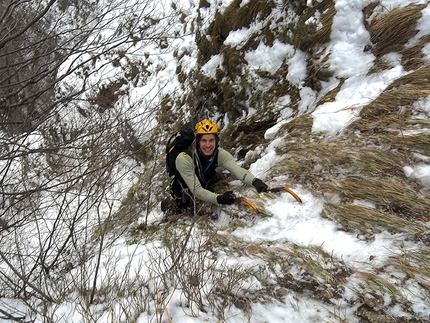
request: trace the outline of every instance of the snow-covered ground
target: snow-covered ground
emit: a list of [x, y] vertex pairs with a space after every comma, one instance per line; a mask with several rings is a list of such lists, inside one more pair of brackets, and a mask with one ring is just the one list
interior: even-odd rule
[[[250, 66], [274, 73], [286, 57], [289, 61], [289, 81], [300, 87], [303, 100], [300, 108], [302, 112], [313, 111], [313, 131], [336, 135], [358, 117], [361, 108], [380, 94], [392, 81], [406, 73], [402, 68], [398, 56], [394, 54], [387, 55], [386, 60], [392, 63], [392, 68], [375, 74], [366, 74], [372, 66], [374, 58], [370, 52], [364, 53], [363, 48], [369, 41], [369, 35], [362, 22], [362, 9], [369, 4], [369, 0], [335, 0], [337, 13], [334, 18], [331, 41], [324, 50], [331, 53], [329, 63], [336, 76], [347, 78], [334, 102], [326, 103], [314, 109], [313, 104], [317, 101], [316, 93], [303, 85], [306, 74], [306, 55], [288, 45], [277, 42], [270, 48], [262, 44], [254, 51], [246, 53], [245, 58]], [[227, 233], [248, 242], [271, 241], [273, 246], [282, 245], [286, 241], [305, 246], [316, 245], [357, 270], [368, 270], [404, 249], [417, 247], [401, 240], [401, 236], [384, 232], [376, 233], [373, 240], [367, 241], [344, 231], [337, 230], [336, 224], [320, 216], [324, 201], [301, 187], [292, 187], [302, 199], [304, 204], [299, 204], [289, 193], [283, 193], [277, 198], [267, 202], [266, 207], [274, 216], [267, 218], [258, 218], [252, 225]], [[332, 313], [341, 312], [345, 322], [358, 322], [348, 304], [323, 304], [290, 292], [282, 301], [251, 304], [252, 314], [248, 321], [253, 323], [268, 322], [274, 323], [293, 322], [318, 322], [333, 321]], [[124, 238], [117, 241], [104, 251], [106, 262], [102, 262], [100, 282], [104, 281], [102, 274], [111, 272], [109, 258], [114, 256], [118, 261], [117, 271], [133, 268], [141, 268], [142, 263], [149, 259], [151, 248], [157, 249], [161, 247], [156, 241], [143, 245], [139, 243], [130, 245]], [[189, 316], [180, 305], [182, 301], [179, 293], [174, 293], [166, 306], [173, 322], [215, 322], [216, 318], [200, 311], [198, 318]], [[251, 165], [250, 171], [270, 184], [282, 179], [267, 179], [264, 175], [278, 159], [276, 148], [279, 139], [275, 139], [264, 151], [261, 158]], [[414, 311], [424, 316], [430, 312], [424, 291], [416, 284], [402, 291], [407, 299], [411, 301]], [[157, 83], [163, 88], [163, 92], [173, 91], [179, 84], [169, 81], [174, 79], [175, 66], [164, 69], [166, 75], [153, 82], [148, 82], [148, 88], [132, 94], [137, 101], [140, 93], [156, 92]], [[422, 156], [422, 165], [404, 167], [405, 175], [430, 187], [430, 156]], [[82, 318], [72, 302], [60, 305], [56, 310], [56, 318], [62, 317], [61, 322], [81, 322]], [[249, 28], [234, 32], [226, 40], [230, 45], [240, 44], [253, 33], [252, 28], [261, 28], [257, 23]], [[430, 3], [423, 12], [423, 16], [419, 22], [420, 35], [430, 34]], [[412, 3], [429, 3], [425, 1], [400, 0], [380, 0], [382, 5], [390, 9]], [[179, 50], [197, 50], [192, 38], [188, 37], [173, 44]], [[214, 57], [201, 69], [209, 76], [213, 75], [222, 58]], [[226, 321], [230, 323], [242, 323], [248, 320], [240, 311], [232, 311]], [[225, 232], [227, 215], [222, 212], [216, 224], [220, 233]], [[141, 313], [136, 323], [155, 322], [154, 314]], [[266, 138], [276, 138], [279, 124], [266, 132]], [[430, 114], [430, 96], [419, 103]], [[337, 86], [338, 80], [334, 79], [324, 85], [327, 91]], [[155, 221], [162, 217], [161, 210], [153, 210], [150, 217]], [[111, 317], [105, 314], [97, 322], [111, 322]], [[198, 56], [193, 54], [187, 56], [191, 70], [196, 63], [188, 58]], [[159, 58], [169, 64], [174, 61], [160, 54]], [[426, 47], [427, 58], [430, 63], [430, 46]], [[137, 273], [140, 275], [150, 275], [144, 270]], [[241, 259], [245, 265], [253, 259]], [[226, 6], [231, 2], [226, 0], [221, 3]], [[18, 307], [10, 300], [9, 306]], [[369, 256], [376, 260], [370, 264]], [[278, 120], [283, 125], [288, 120]], [[185, 59], [180, 63], [186, 68]], [[182, 1], [185, 7], [189, 1]], [[239, 260], [231, 258], [232, 263]]]

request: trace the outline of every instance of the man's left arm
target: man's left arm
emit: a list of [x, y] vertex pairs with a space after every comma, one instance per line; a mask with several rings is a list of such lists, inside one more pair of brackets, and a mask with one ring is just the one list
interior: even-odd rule
[[226, 169], [234, 176], [245, 184], [254, 186], [260, 194], [260, 192], [268, 191], [268, 186], [263, 182], [259, 179], [255, 177], [252, 173], [238, 165], [231, 154], [225, 150], [219, 147], [218, 160], [218, 166], [222, 167]]
[[240, 180], [244, 183], [248, 185], [252, 185], [252, 181], [253, 181], [255, 177], [252, 173], [238, 165], [231, 154], [225, 150], [221, 148], [219, 148], [218, 159], [218, 166], [222, 167], [226, 169], [235, 177]]

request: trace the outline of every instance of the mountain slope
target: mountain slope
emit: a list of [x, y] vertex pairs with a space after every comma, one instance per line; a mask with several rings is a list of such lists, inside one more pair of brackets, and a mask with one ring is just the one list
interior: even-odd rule
[[[126, 44], [100, 55], [64, 87], [85, 83], [90, 91], [58, 111], [44, 126], [16, 141], [17, 156], [24, 156], [22, 164], [13, 163], [9, 188], [24, 186], [26, 194], [17, 203], [12, 192], [9, 223], [1, 217], [1, 240], [11, 258], [1, 258], [1, 284], [6, 287], [0, 297], [0, 313], [38, 322], [367, 322], [429, 322], [430, 263], [429, 203], [430, 191], [430, 93], [429, 89], [430, 35], [430, 4], [426, 1], [400, 0], [204, 1], [148, 4], [151, 14], [141, 7], [141, 19], [131, 19], [136, 3], [118, 1], [120, 19], [112, 30], [101, 30], [101, 36], [118, 33]], [[257, 194], [253, 188], [245, 187], [233, 179], [219, 184], [216, 191], [232, 190], [254, 202], [265, 214], [257, 214], [246, 205], [219, 207], [197, 202], [196, 212], [165, 220], [158, 206], [167, 193], [168, 179], [164, 169], [164, 145], [170, 135], [187, 119], [206, 117], [218, 121], [222, 146], [233, 153], [240, 163], [271, 186], [288, 185], [303, 199], [301, 205], [289, 193]], [[45, 155], [42, 138], [52, 140]], [[132, 22], [133, 34], [127, 35], [127, 22]], [[14, 261], [18, 274], [5, 265]]]
[[[264, 287], [247, 294], [244, 289], [236, 292], [249, 300], [247, 310], [254, 308], [251, 304], [263, 300], [258, 296], [263, 292], [274, 295], [282, 290], [282, 296], [309, 297], [327, 304], [338, 304], [337, 311], [347, 313], [338, 320], [368, 322], [425, 322], [428, 303], [423, 301], [428, 290], [428, 217], [430, 206], [427, 180], [429, 143], [428, 132], [428, 62], [427, 49], [429, 29], [424, 22], [429, 4], [407, 4], [388, 10], [389, 4], [358, 2], [352, 5], [342, 1], [326, 1], [310, 4], [250, 1], [245, 5], [233, 0], [227, 7], [217, 11], [198, 40], [198, 69], [189, 74], [186, 102], [192, 116], [217, 118], [223, 128], [222, 142], [269, 183], [279, 183], [280, 179], [304, 195], [310, 192], [324, 202], [317, 215], [332, 221], [336, 229], [346, 233], [345, 242], [354, 237], [362, 241], [364, 249], [382, 239], [384, 252], [369, 253], [364, 267], [345, 262], [335, 246], [333, 250], [325, 248], [324, 240], [315, 237], [308, 245], [296, 245], [293, 241], [253, 238], [259, 231], [259, 220], [229, 220], [227, 227], [233, 236], [202, 231], [216, 247], [218, 242], [229, 247], [220, 249], [231, 256], [263, 260], [264, 266], [285, 268], [279, 273], [274, 272], [257, 282]], [[417, 299], [408, 297], [412, 281], [400, 277], [414, 277], [421, 290]], [[421, 164], [424, 176], [411, 177], [407, 170], [418, 170]], [[279, 156], [273, 161], [265, 156], [274, 151]], [[303, 322], [311, 318], [297, 309]], [[289, 202], [281, 205], [285, 208], [297, 208]], [[291, 221], [297, 216], [304, 216], [292, 210]], [[218, 229], [225, 230], [222, 217]], [[336, 310], [332, 310], [330, 320], [334, 320]], [[276, 140], [276, 148], [267, 147]], [[262, 232], [280, 232], [266, 228]], [[396, 312], [399, 306], [407, 311]], [[265, 161], [271, 165], [257, 166]], [[285, 215], [282, 224], [288, 225]], [[276, 225], [275, 220], [265, 226]], [[266, 202], [265, 207], [271, 207], [271, 202]]]

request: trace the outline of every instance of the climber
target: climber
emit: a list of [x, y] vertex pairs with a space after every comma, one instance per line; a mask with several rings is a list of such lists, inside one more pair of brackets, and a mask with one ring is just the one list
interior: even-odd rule
[[[228, 191], [223, 194], [218, 194], [214, 192], [213, 185], [229, 175], [215, 170], [219, 167], [224, 169], [231, 173], [234, 177], [246, 184], [254, 186], [259, 193], [268, 191], [268, 186], [261, 180], [257, 178], [251, 173], [237, 164], [231, 154], [219, 146], [219, 133], [218, 126], [215, 122], [205, 119], [196, 124], [193, 130], [193, 135], [188, 134], [184, 137], [195, 139], [184, 144], [185, 140], [180, 144], [169, 143], [166, 152], [174, 155], [166, 158], [167, 168], [171, 176], [170, 185], [170, 196], [161, 202], [161, 208], [164, 213], [181, 213], [191, 206], [194, 198], [207, 202], [215, 204], [228, 205], [234, 203], [236, 198], [232, 191]], [[189, 129], [193, 129], [190, 122], [184, 126]]]

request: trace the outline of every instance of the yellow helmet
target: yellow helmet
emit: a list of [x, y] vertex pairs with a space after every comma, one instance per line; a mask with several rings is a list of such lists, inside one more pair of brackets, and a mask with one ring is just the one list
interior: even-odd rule
[[195, 129], [195, 134], [197, 135], [214, 134], [218, 134], [219, 132], [218, 127], [216, 123], [207, 119], [205, 119], [196, 124]]

